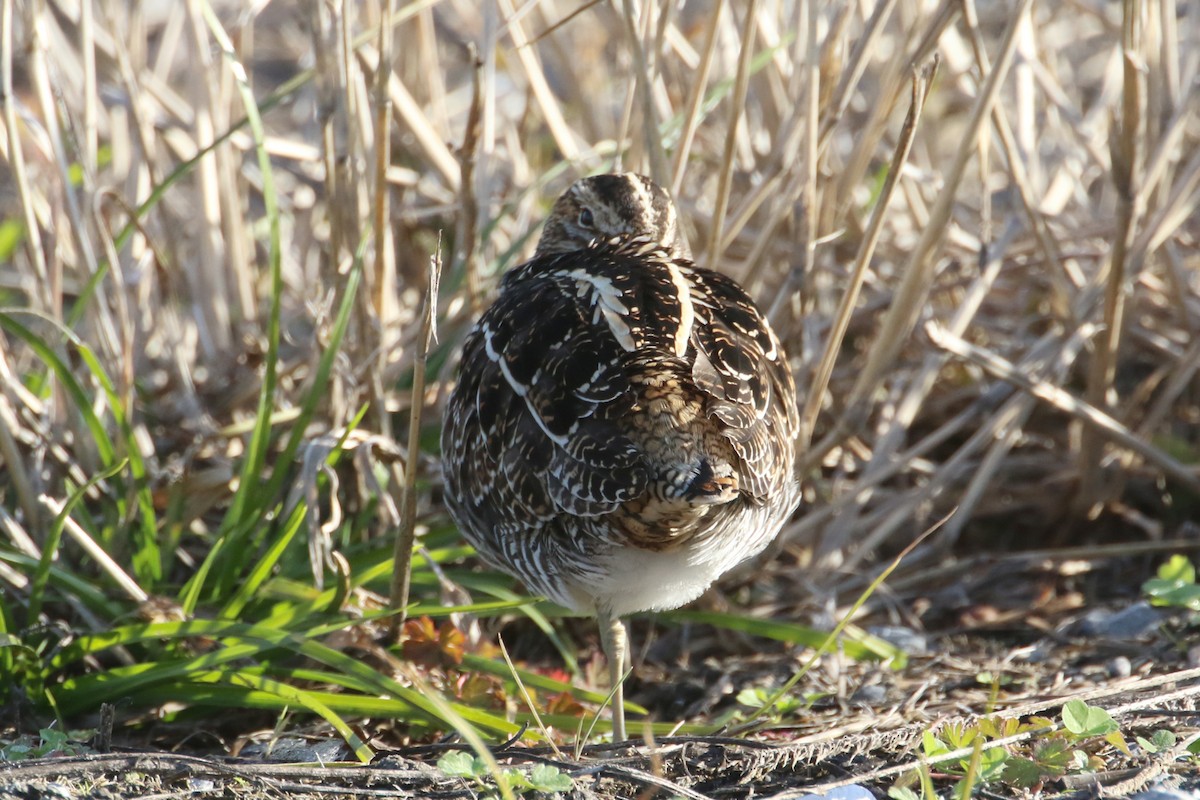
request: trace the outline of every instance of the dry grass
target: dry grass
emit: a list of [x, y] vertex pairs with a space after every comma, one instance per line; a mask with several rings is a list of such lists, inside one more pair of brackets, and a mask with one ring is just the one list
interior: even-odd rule
[[[151, 560], [113, 567], [145, 583], [179, 586], [250, 481], [284, 478], [297, 451], [284, 449], [296, 424], [309, 420], [294, 444], [344, 432], [361, 415], [362, 449], [424, 442], [422, 457], [359, 470], [359, 495], [386, 494], [385, 511], [355, 530], [381, 537], [407, 515], [419, 532], [441, 521], [435, 431], [457, 344], [501, 273], [523, 257], [550, 199], [577, 176], [619, 168], [640, 170], [673, 187], [698, 257], [740, 279], [772, 314], [807, 402], [806, 509], [786, 530], [787, 563], [814, 565], [811, 582], [829, 590], [950, 513], [909, 564], [930, 564], [951, 550], [1195, 538], [1200, 502], [1200, 20], [1194, 4], [1162, 1], [817, 3], [452, 0], [400, 3], [388, 36], [377, 25], [392, 3], [221, 4], [209, 20], [204, 2], [138, 4], [3, 0], [4, 157], [0, 160], [0, 317], [25, 325], [77, 378], [93, 417], [28, 341], [7, 328], [0, 342], [0, 488], [4, 548], [38, 559], [58, 507], [111, 463], [88, 420], [107, 426], [148, 492], [131, 497], [116, 555], [156, 546], [186, 554], [161, 576]], [[337, 560], [337, 523], [309, 526], [314, 580], [350, 581]], [[413, 367], [426, 365], [421, 311], [440, 240], [444, 271], [424, 391]], [[317, 376], [357, 262], [363, 273], [326, 386]], [[80, 355], [84, 344], [113, 384], [106, 390]], [[911, 87], [936, 53], [940, 62], [929, 86]], [[0, 561], [0, 580], [20, 589], [19, 570]], [[315, 488], [323, 455], [301, 474]]]
[[[319, 419], [324, 428], [342, 425], [368, 400], [370, 427], [388, 435], [409, 398], [395, 387], [419, 353], [417, 317], [438, 232], [447, 245], [448, 290], [440, 296], [440, 353], [449, 352], [500, 270], [518, 259], [549, 197], [577, 175], [617, 167], [645, 170], [675, 188], [703, 257], [745, 281], [785, 329], [799, 382], [809, 386], [840, 301], [852, 290], [859, 299], [838, 318], [837, 357], [816, 417], [816, 436], [836, 428], [840, 447], [823, 476], [808, 475], [814, 508], [789, 538], [814, 546], [819, 562], [854, 564], [890, 541], [903, 542], [933, 514], [958, 509], [932, 548], [1019, 516], [1024, 532], [1072, 541], [1100, 513], [1121, 536], [1171, 536], [1195, 508], [1198, 185], [1194, 20], [1172, 3], [1035, 7], [1028, 23], [1021, 4], [809, 8], [690, 3], [661, 15], [600, 3], [572, 17], [569, 3], [485, 4], [447, 2], [408, 4], [397, 14], [391, 81], [376, 79], [379, 7], [369, 4], [340, 16], [272, 5], [259, 14], [222, 15], [260, 101], [311, 64], [316, 70], [264, 115], [264, 139], [282, 206], [283, 405], [300, 385], [353, 253], [368, 248], [366, 290], [352, 320], [352, 341]], [[173, 460], [185, 480], [195, 477], [197, 449], [232, 467], [219, 433], [251, 412], [270, 307], [262, 173], [244, 125], [196, 163], [125, 231], [154, 186], [244, 118], [233, 71], [197, 11], [166, 6], [132, 17], [126, 9], [9, 4], [13, 102], [7, 105], [5, 218], [41, 233], [11, 247], [3, 278], [8, 302], [75, 329], [117, 379], [117, 395], [134, 400], [145, 453], [156, 476]], [[24, 516], [41, 517], [36, 492], [54, 493], [66, 467], [94, 463], [79, 436], [60, 465], [35, 476], [23, 447], [62, 444], [76, 423], [60, 404], [38, 402], [13, 385], [8, 392], [7, 473]], [[914, 139], [865, 274], [849, 273], [907, 110], [909, 76], [935, 51], [942, 61]], [[932, 322], [1012, 365], [1025, 378], [1067, 391], [1061, 403], [997, 379], [981, 357], [964, 358], [921, 332]], [[391, 165], [378, 169], [383, 115], [371, 111], [384, 90], [395, 111]], [[11, 341], [3, 361], [9, 378], [30, 374], [29, 354]], [[152, 421], [179, 423], [174, 442], [156, 436]], [[425, 399], [434, 420], [443, 368]], [[28, 414], [45, 421], [48, 437], [21, 420]], [[384, 249], [371, 230], [389, 220]], [[94, 302], [75, 302], [92, 280]]]

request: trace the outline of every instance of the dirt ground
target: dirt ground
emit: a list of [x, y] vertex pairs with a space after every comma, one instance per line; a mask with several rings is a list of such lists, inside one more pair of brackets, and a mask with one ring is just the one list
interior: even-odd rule
[[[1136, 576], [1155, 560], [1150, 546], [1109, 548], [974, 558], [897, 577], [876, 606], [866, 608], [864, 628], [903, 647], [909, 659], [901, 670], [826, 654], [799, 685], [817, 700], [771, 717], [756, 731], [585, 746], [577, 755], [568, 741], [560, 751], [510, 742], [493, 750], [499, 766], [524, 772], [546, 764], [573, 778], [570, 798], [797, 798], [837, 791], [839, 797], [882, 797], [899, 785], [920, 793], [919, 774], [930, 731], [944, 742], [990, 718], [1009, 757], [1051, 763], [1046, 751], [1064, 740], [1062, 706], [1074, 698], [1106, 711], [1117, 724], [1128, 752], [1101, 736], [1067, 738], [1070, 752], [1088, 756], [1087, 768], [1071, 766], [1027, 784], [995, 779], [975, 788], [980, 797], [1200, 797], [1200, 767], [1186, 749], [1200, 738], [1200, 636], [1189, 611], [1154, 607], [1141, 598]], [[271, 747], [245, 746], [237, 758], [212, 753], [201, 731], [155, 731], [155, 748], [117, 734], [110, 752], [68, 752], [0, 765], [0, 796], [7, 798], [223, 797], [230, 798], [446, 798], [499, 796], [486, 778], [448, 776], [436, 764], [446, 753], [470, 748], [458, 741], [391, 748], [366, 719], [360, 724], [379, 754], [371, 765], [350, 764], [340, 740], [316, 731], [280, 734]], [[735, 695], [747, 687], [778, 687], [811, 652], [714, 631], [701, 625], [675, 626], [639, 619], [634, 634], [652, 638], [631, 684], [631, 699], [653, 710], [659, 719], [711, 719], [736, 706]], [[944, 797], [959, 783], [972, 754], [969, 746], [959, 759], [927, 767], [932, 784]], [[1152, 754], [1145, 745], [1162, 730], [1174, 735], [1174, 747]], [[549, 797], [527, 788], [516, 797]]]

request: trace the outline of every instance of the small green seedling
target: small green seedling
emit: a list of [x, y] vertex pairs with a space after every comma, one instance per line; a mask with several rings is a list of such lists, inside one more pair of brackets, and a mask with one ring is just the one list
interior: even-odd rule
[[1153, 754], [1157, 754], [1167, 752], [1174, 748], [1177, 742], [1177, 738], [1172, 732], [1165, 730], [1157, 730], [1147, 739], [1137, 735], [1135, 739], [1139, 746], [1148, 753]]
[[[512, 768], [503, 770], [502, 775], [510, 790], [521, 796], [530, 791], [557, 797], [560, 793], [570, 791], [574, 785], [573, 779], [556, 767], [546, 764], [536, 764], [528, 773]], [[484, 791], [483, 798], [493, 798], [498, 796], [495, 790], [486, 780], [489, 775], [488, 764], [481, 758], [466, 751], [455, 751], [446, 754], [438, 760], [438, 768], [448, 776], [469, 779]]]
[[[776, 722], [786, 716], [811, 707], [814, 702], [825, 695], [821, 693], [807, 693], [800, 695], [788, 693], [776, 700], [770, 714], [770, 719]], [[742, 689], [736, 697], [738, 703], [756, 711], [771, 702], [778, 690], [759, 687]]]
[[36, 745], [31, 741], [32, 737], [22, 736], [15, 741], [6, 744], [0, 748], [0, 761], [14, 761], [48, 757], [56, 755], [63, 756], [73, 756], [89, 753], [90, 749], [82, 742], [91, 737], [92, 731], [80, 731], [66, 732], [55, 729], [45, 728], [38, 731], [40, 740]]
[[1062, 714], [1064, 727], [1068, 733], [1077, 739], [1083, 739], [1093, 737], [1100, 737], [1129, 756], [1130, 752], [1127, 743], [1116, 722], [1105, 709], [1087, 704], [1083, 701], [1076, 699], [1064, 704]]
[[1158, 568], [1157, 577], [1147, 580], [1141, 588], [1153, 605], [1188, 609], [1194, 611], [1200, 611], [1200, 585], [1196, 585], [1196, 574], [1195, 567], [1186, 556], [1176, 554]]
[[1064, 726], [1068, 732], [1080, 738], [1094, 736], [1106, 736], [1119, 730], [1117, 723], [1105, 709], [1094, 706], [1090, 706], [1081, 700], [1076, 699], [1067, 702], [1063, 707], [1062, 714]]
[[[956, 750], [972, 748], [982, 744], [987, 738], [979, 727], [956, 724], [943, 726], [936, 736], [931, 731], [924, 732], [922, 744], [924, 753], [930, 760], [939, 760], [938, 768], [951, 774], [966, 776], [971, 769], [972, 756], [966, 756], [954, 761], [939, 761], [941, 757]], [[981, 749], [978, 756], [979, 760], [974, 772], [974, 779], [989, 782], [1002, 779], [1009, 756], [1008, 752], [1000, 747]]]
[[[1025, 789], [1036, 789], [1045, 779], [1075, 772], [1094, 772], [1104, 768], [1106, 761], [1094, 752], [1098, 738], [1127, 755], [1132, 755], [1117, 723], [1105, 709], [1073, 699], [1063, 705], [1061, 723], [1038, 715], [1022, 720], [1011, 718], [985, 718], [972, 725], [949, 724], [923, 735], [922, 748], [928, 764], [941, 773], [958, 779], [952, 791], [954, 798], [969, 793], [976, 785], [998, 783]], [[1148, 740], [1138, 739], [1139, 744], [1148, 752], [1161, 752], [1173, 746], [1176, 739], [1168, 732], [1160, 730]], [[909, 785], [899, 784], [888, 793], [895, 800], [911, 800], [931, 795], [927, 792], [918, 795]], [[1011, 740], [1002, 747], [995, 744], [1001, 740]]]

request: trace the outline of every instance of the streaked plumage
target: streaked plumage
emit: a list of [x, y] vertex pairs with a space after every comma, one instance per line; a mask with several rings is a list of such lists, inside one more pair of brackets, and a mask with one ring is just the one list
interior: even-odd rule
[[[488, 563], [521, 579], [532, 590], [568, 607], [599, 616], [614, 678], [625, 658], [621, 616], [638, 611], [675, 608], [697, 597], [722, 573], [764, 549], [799, 502], [792, 445], [798, 422], [794, 384], [781, 345], [754, 303], [732, 279], [694, 265], [678, 233], [674, 207], [666, 193], [644, 177], [626, 174], [597, 176], [576, 182], [554, 205], [534, 258], [505, 275], [498, 298], [465, 340], [459, 378], [446, 407], [442, 447], [447, 504], [460, 529]], [[614, 713], [614, 734], [624, 737], [623, 715]]]

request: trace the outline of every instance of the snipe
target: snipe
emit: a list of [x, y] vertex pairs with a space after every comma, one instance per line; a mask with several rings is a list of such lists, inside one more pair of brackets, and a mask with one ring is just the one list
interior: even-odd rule
[[[796, 389], [780, 342], [749, 296], [732, 279], [694, 264], [679, 232], [675, 207], [667, 193], [645, 177], [625, 173], [578, 180], [556, 201], [533, 258], [505, 275], [497, 298], [465, 340], [458, 380], [447, 405], [442, 436], [446, 504], [462, 532], [489, 564], [522, 580], [530, 590], [567, 607], [597, 616], [614, 686], [618, 684], [629, 657], [622, 617], [636, 611], [673, 609], [699, 596], [721, 574], [764, 549], [799, 503], [793, 444], [798, 423]], [[614, 740], [626, 738], [620, 688], [614, 706]]]

